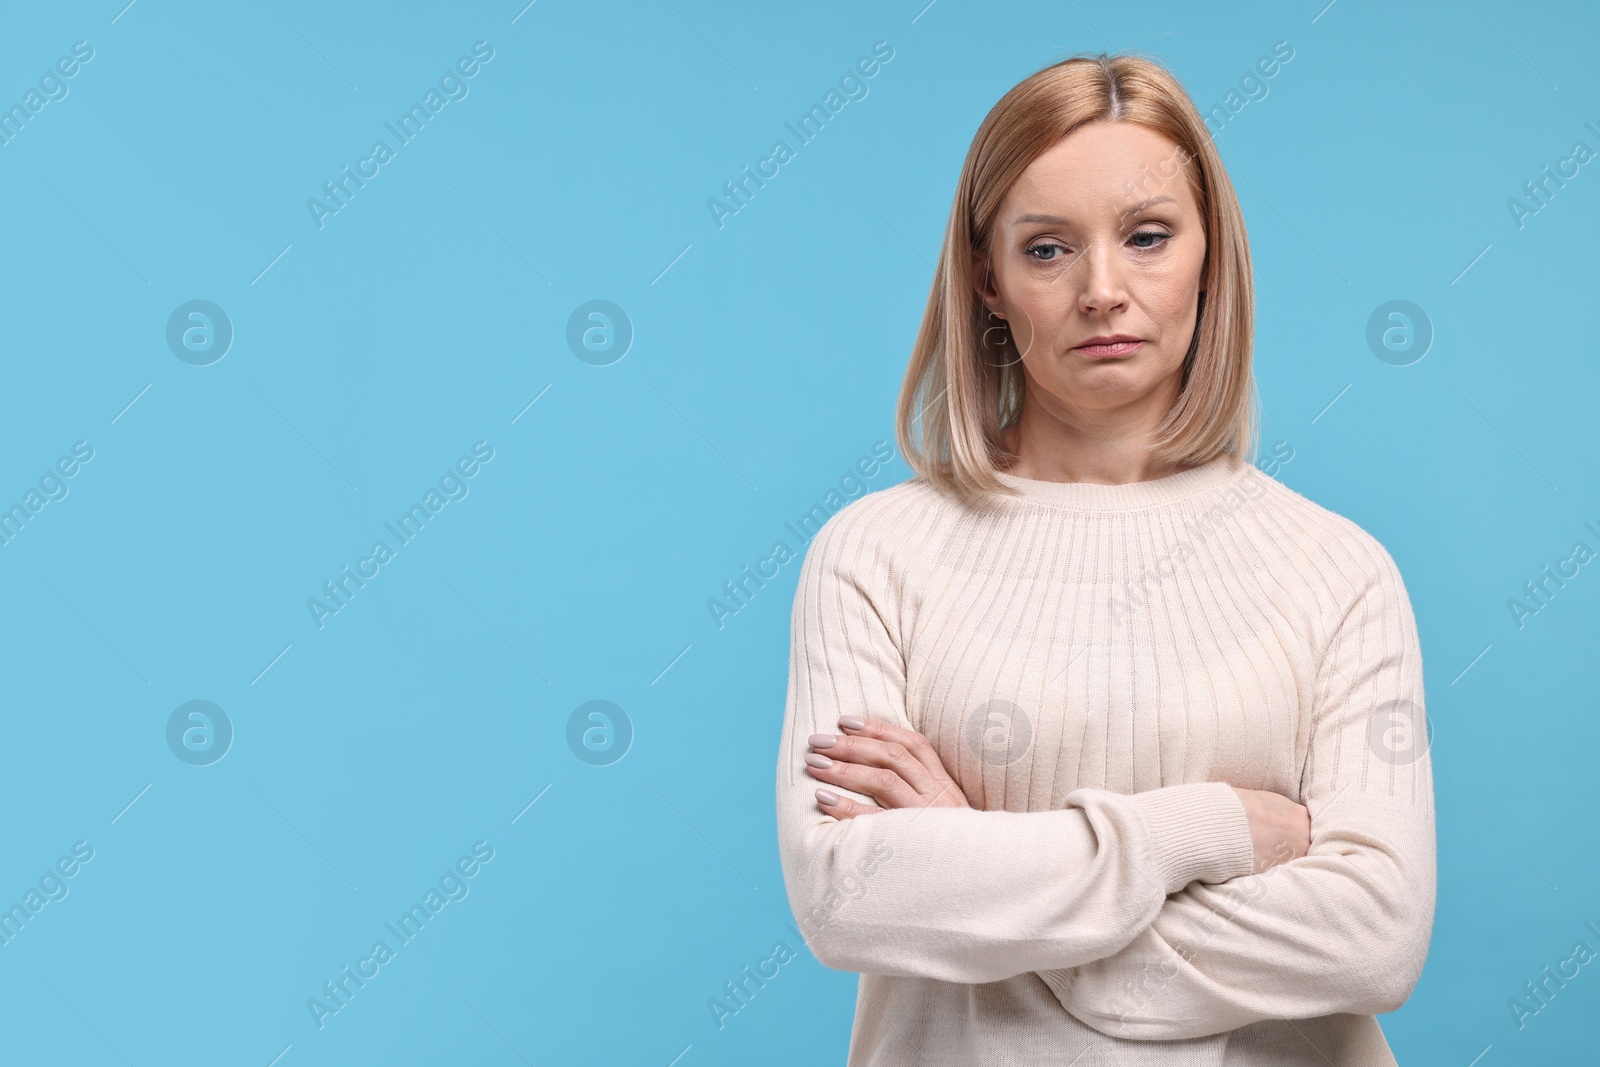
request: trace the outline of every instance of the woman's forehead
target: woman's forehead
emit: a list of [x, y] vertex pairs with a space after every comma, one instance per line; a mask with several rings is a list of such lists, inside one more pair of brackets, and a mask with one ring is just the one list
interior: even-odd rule
[[1189, 214], [1198, 210], [1190, 180], [1180, 158], [1170, 151], [1040, 156], [1011, 186], [1002, 206], [1000, 223], [1010, 226], [1037, 223], [1070, 225], [1107, 217], [1120, 217], [1147, 209], [1163, 208]]

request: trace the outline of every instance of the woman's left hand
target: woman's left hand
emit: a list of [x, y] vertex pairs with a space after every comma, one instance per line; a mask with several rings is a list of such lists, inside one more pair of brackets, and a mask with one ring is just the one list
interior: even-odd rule
[[866, 805], [822, 787], [815, 792], [821, 809], [841, 820], [901, 807], [970, 807], [961, 789], [947, 773], [929, 740], [917, 731], [855, 716], [840, 716], [839, 723], [844, 735], [812, 734], [808, 741], [814, 751], [806, 754], [807, 769], [814, 777], [875, 798], [879, 806]]

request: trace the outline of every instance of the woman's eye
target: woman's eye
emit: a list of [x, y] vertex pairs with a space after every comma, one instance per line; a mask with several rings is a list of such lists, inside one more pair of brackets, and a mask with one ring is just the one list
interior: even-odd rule
[[[1042, 242], [1031, 246], [1026, 250], [1026, 254], [1040, 262], [1051, 262], [1064, 257], [1067, 252], [1066, 247], [1056, 242]], [[1142, 230], [1133, 234], [1129, 239], [1135, 243], [1135, 249], [1143, 251], [1153, 250], [1160, 247], [1160, 243], [1171, 238], [1173, 234], [1158, 230]]]

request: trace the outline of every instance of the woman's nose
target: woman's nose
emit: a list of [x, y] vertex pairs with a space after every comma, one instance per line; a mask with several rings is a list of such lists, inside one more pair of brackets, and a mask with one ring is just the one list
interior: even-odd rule
[[1090, 247], [1081, 258], [1082, 276], [1078, 279], [1080, 309], [1084, 311], [1103, 311], [1124, 302], [1126, 298], [1125, 264], [1115, 252], [1101, 243]]

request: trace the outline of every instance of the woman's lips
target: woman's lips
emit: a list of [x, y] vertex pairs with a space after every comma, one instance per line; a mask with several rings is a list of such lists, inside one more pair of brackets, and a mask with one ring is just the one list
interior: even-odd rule
[[1123, 341], [1107, 344], [1092, 344], [1079, 347], [1074, 350], [1091, 357], [1119, 356], [1133, 352], [1145, 342], [1141, 341]]

